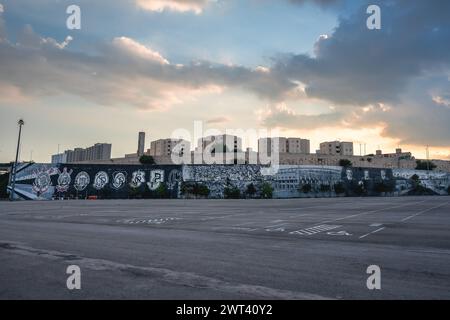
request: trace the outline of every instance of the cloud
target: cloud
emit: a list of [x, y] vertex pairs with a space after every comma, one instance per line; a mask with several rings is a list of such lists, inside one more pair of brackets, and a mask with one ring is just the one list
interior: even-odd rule
[[168, 10], [182, 12], [187, 12], [191, 11], [199, 15], [210, 1], [208, 0], [136, 0], [137, 6], [145, 10], [161, 12], [165, 10]]
[[425, 73], [450, 66], [450, 2], [439, 0], [429, 1], [409, 1], [406, 7], [404, 1], [382, 1], [382, 30], [371, 31], [366, 28], [366, 20], [368, 16], [365, 12], [367, 5], [363, 5], [350, 18], [342, 19], [333, 34], [320, 38], [316, 44], [315, 56], [300, 54], [287, 56], [277, 62], [279, 72], [305, 83], [308, 96], [326, 99], [343, 104], [361, 105], [386, 101], [398, 101], [398, 97], [411, 82]]
[[450, 96], [434, 96], [432, 99], [436, 104], [445, 107], [450, 108]]
[[270, 107], [268, 109], [260, 111], [260, 115], [263, 125], [271, 128], [276, 127], [286, 129], [304, 129], [302, 130], [314, 129], [322, 127], [326, 127], [343, 126], [344, 115], [338, 112], [309, 115], [303, 114], [299, 114], [285, 105], [283, 104], [278, 104]]
[[[14, 43], [6, 38], [6, 28], [0, 14], [0, 81], [5, 93], [4, 98], [18, 96], [24, 98], [57, 95], [73, 95], [104, 106], [133, 107], [148, 110], [169, 108], [187, 101], [194, 101], [203, 94], [220, 93], [230, 87], [255, 94], [272, 107], [261, 114], [261, 121], [268, 126], [292, 128], [313, 128], [335, 126], [361, 128], [380, 125], [384, 127], [383, 134], [409, 144], [448, 145], [450, 140], [449, 76], [450, 68], [450, 1], [440, 0], [420, 1], [378, 1], [382, 8], [382, 30], [371, 31], [366, 28], [367, 6], [363, 4], [353, 15], [340, 18], [339, 24], [331, 34], [319, 36], [313, 55], [289, 53], [274, 57], [271, 64], [254, 68], [195, 60], [182, 66], [166, 58], [163, 51], [128, 37], [117, 37], [96, 45], [90, 53], [71, 50], [71, 37], [59, 42], [52, 38], [38, 35], [27, 25]], [[303, 102], [315, 100], [334, 104], [335, 110], [327, 113], [306, 115], [280, 106], [281, 101], [300, 110]], [[181, 3], [191, 8], [203, 8], [207, 1], [171, 1], [173, 7], [163, 6], [161, 10], [174, 10], [173, 3]], [[323, 5], [332, 5], [333, 1], [315, 1]]]
[[4, 12], [4, 8], [2, 4], [0, 4], [0, 41], [1, 43], [2, 39], [5, 39], [7, 35], [6, 32], [6, 28], [4, 18], [3, 20], [2, 16]]
[[0, 80], [25, 92], [30, 96], [73, 95], [78, 96], [88, 101], [107, 106], [131, 106], [143, 109], [164, 109], [186, 101], [192, 101], [201, 95], [220, 92], [225, 88], [231, 87], [253, 92], [266, 99], [281, 97], [290, 84], [287, 79], [278, 79], [269, 72], [263, 72], [259, 69], [252, 69], [241, 66], [232, 66], [212, 63], [205, 61], [196, 61], [185, 65], [173, 64], [160, 53], [152, 48], [127, 37], [116, 37], [110, 42], [97, 44], [95, 54], [69, 50], [67, 47], [72, 39], [68, 37], [62, 42], [36, 34], [30, 26], [26, 26], [17, 38], [17, 44], [9, 41], [0, 42]]
[[306, 3], [313, 3], [318, 5], [322, 7], [327, 7], [335, 5], [343, 1], [341, 0], [289, 0], [289, 2], [302, 5]]
[[124, 54], [137, 57], [138, 59], [149, 60], [164, 65], [168, 65], [169, 61], [162, 56], [159, 52], [154, 51], [150, 48], [143, 45], [134, 40], [127, 37], [118, 37], [113, 39], [113, 44], [119, 51], [122, 50]]
[[[450, 110], [447, 106], [448, 97], [450, 61], [450, 2], [441, 0], [419, 1], [386, 1], [378, 1], [382, 11], [382, 30], [371, 31], [366, 28], [366, 20], [368, 16], [365, 11], [369, 2], [364, 4], [352, 15], [345, 18], [341, 17], [339, 24], [331, 35], [321, 36], [315, 45], [314, 55], [300, 54], [287, 54], [276, 57], [270, 72], [292, 82], [297, 81], [303, 85], [306, 97], [333, 102], [338, 113], [345, 114], [352, 121], [346, 121], [344, 125], [362, 128], [381, 124], [385, 127], [383, 134], [397, 139], [401, 143], [449, 146], [450, 136]], [[302, 118], [296, 114], [279, 111], [268, 115], [265, 123], [289, 127], [295, 126]], [[325, 126], [330, 118], [340, 125], [337, 118], [327, 115], [326, 117], [316, 116], [310, 119], [316, 126]], [[381, 105], [390, 107], [375, 107]]]
[[208, 124], [220, 124], [230, 122], [231, 120], [230, 118], [225, 116], [220, 116], [222, 117], [217, 117], [209, 119], [205, 122]]

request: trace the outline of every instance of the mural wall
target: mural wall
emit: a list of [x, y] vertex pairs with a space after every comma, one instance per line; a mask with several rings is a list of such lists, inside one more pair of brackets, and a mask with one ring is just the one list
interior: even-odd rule
[[158, 166], [124, 165], [117, 166], [103, 165], [85, 165], [67, 164], [61, 165], [39, 164], [23, 164], [18, 167], [15, 188], [16, 197], [28, 200], [49, 200], [57, 198], [82, 199], [93, 197], [108, 199], [147, 198], [169, 197], [177, 198], [182, 175], [181, 166]]
[[70, 164], [58, 165], [25, 163], [19, 166], [16, 181], [16, 198], [30, 200], [73, 199], [83, 199], [95, 197], [105, 199], [152, 198], [171, 198], [188, 197], [183, 191], [183, 186], [189, 184], [203, 187], [208, 193], [203, 197], [216, 198], [223, 198], [226, 191], [232, 189], [241, 197], [248, 197], [249, 185], [255, 188], [250, 197], [259, 197], [263, 185], [270, 185], [276, 198], [311, 197], [402, 195], [434, 194], [439, 195], [449, 194], [450, 173], [420, 171], [403, 169], [347, 168], [332, 166], [281, 166], [275, 174], [268, 175], [262, 174], [264, 167], [257, 165], [155, 165], [151, 166], [137, 165], [82, 165]]

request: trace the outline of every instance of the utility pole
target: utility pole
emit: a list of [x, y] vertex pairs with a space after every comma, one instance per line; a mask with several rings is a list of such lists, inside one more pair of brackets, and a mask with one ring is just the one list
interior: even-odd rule
[[429, 175], [430, 168], [429, 153], [429, 145], [426, 146], [426, 150], [427, 166], [427, 174]]
[[12, 187], [10, 195], [10, 200], [12, 201], [14, 200], [15, 190], [16, 175], [18, 160], [20, 144], [22, 127], [25, 123], [23, 119], [20, 119], [18, 122], [19, 128], [18, 141], [17, 145], [16, 154], [12, 175]]

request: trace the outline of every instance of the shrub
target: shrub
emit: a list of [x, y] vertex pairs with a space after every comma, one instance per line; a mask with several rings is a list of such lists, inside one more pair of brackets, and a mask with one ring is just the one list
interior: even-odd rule
[[139, 161], [141, 164], [152, 165], [156, 164], [156, 163], [153, 157], [151, 156], [146, 155], [142, 155], [139, 159]]
[[380, 182], [376, 184], [375, 184], [374, 188], [375, 192], [380, 193], [392, 192], [393, 190], [394, 189], [392, 185], [384, 183], [385, 182]]
[[128, 194], [128, 195], [130, 199], [135, 199], [142, 198], [142, 196], [140, 188], [130, 188]]
[[166, 183], [163, 182], [162, 184], [161, 182], [155, 191], [156, 196], [161, 199], [165, 198], [169, 198], [170, 194], [167, 186]]
[[239, 199], [241, 196], [240, 190], [235, 186], [231, 186], [233, 187], [225, 187], [224, 192], [224, 198], [227, 199]]
[[267, 182], [266, 182], [262, 184], [261, 189], [261, 197], [264, 199], [269, 199], [273, 198], [273, 187]]
[[186, 195], [190, 194], [195, 196], [199, 196], [208, 197], [210, 193], [210, 192], [209, 188], [205, 185], [197, 183], [190, 183], [182, 182], [180, 189], [180, 191], [182, 195]]
[[429, 161], [425, 161], [417, 160], [416, 163], [416, 170], [432, 170], [436, 168], [436, 166], [433, 162]]
[[346, 159], [341, 159], [339, 162], [339, 166], [346, 167], [350, 167], [352, 166], [352, 162], [350, 160]]
[[194, 193], [195, 194], [199, 196], [208, 197], [210, 193], [210, 192], [209, 188], [205, 185], [201, 184], [195, 184]]
[[257, 191], [253, 183], [252, 183], [248, 185], [245, 193], [250, 197], [253, 197], [256, 193]]
[[340, 182], [335, 184], [334, 185], [334, 190], [336, 194], [344, 194], [346, 190], [342, 182]]
[[331, 189], [330, 185], [325, 184], [321, 184], [320, 187], [320, 191], [323, 192], [329, 192]]

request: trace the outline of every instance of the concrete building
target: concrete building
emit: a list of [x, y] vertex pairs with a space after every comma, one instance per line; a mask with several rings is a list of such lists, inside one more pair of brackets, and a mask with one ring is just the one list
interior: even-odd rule
[[111, 150], [112, 146], [111, 144], [103, 143], [98, 143], [93, 146], [89, 147], [85, 149], [85, 156], [84, 160], [90, 161], [93, 160], [106, 160], [111, 158]]
[[310, 141], [306, 139], [294, 138], [288, 138], [286, 144], [287, 142], [287, 153], [300, 154], [309, 154], [310, 152]]
[[52, 164], [63, 163], [67, 163], [67, 153], [65, 152], [66, 153], [62, 153], [56, 154], [51, 156], [51, 162]]
[[310, 141], [306, 139], [296, 138], [275, 137], [273, 138], [260, 138], [258, 141], [258, 152], [261, 154], [270, 155], [277, 150], [278, 153], [301, 154], [310, 154]]
[[347, 142], [333, 141], [331, 142], [324, 142], [320, 144], [320, 149], [319, 153], [322, 155], [326, 155], [347, 156], [353, 156], [353, 142]]
[[228, 135], [224, 134], [224, 135], [211, 136], [203, 137], [198, 140], [198, 150], [203, 151], [207, 149], [213, 152], [221, 153], [228, 152], [238, 152], [242, 151], [242, 139], [236, 136]]
[[75, 163], [92, 161], [103, 160], [107, 160], [111, 159], [111, 153], [112, 145], [105, 143], [98, 143], [93, 146], [86, 148], [76, 148], [72, 150], [67, 150], [63, 153], [52, 155], [52, 163]]
[[175, 152], [177, 155], [182, 156], [186, 154], [190, 153], [190, 142], [182, 139], [159, 139], [151, 142], [151, 147], [146, 153], [153, 157], [158, 156], [171, 156]]
[[139, 132], [138, 137], [138, 143], [137, 156], [141, 156], [144, 155], [145, 149], [145, 132]]
[[403, 152], [401, 148], [397, 148], [395, 152], [396, 153], [389, 153], [383, 154], [382, 150], [376, 150], [376, 152], [375, 157], [392, 158], [393, 158], [412, 159], [412, 153], [410, 152]]

